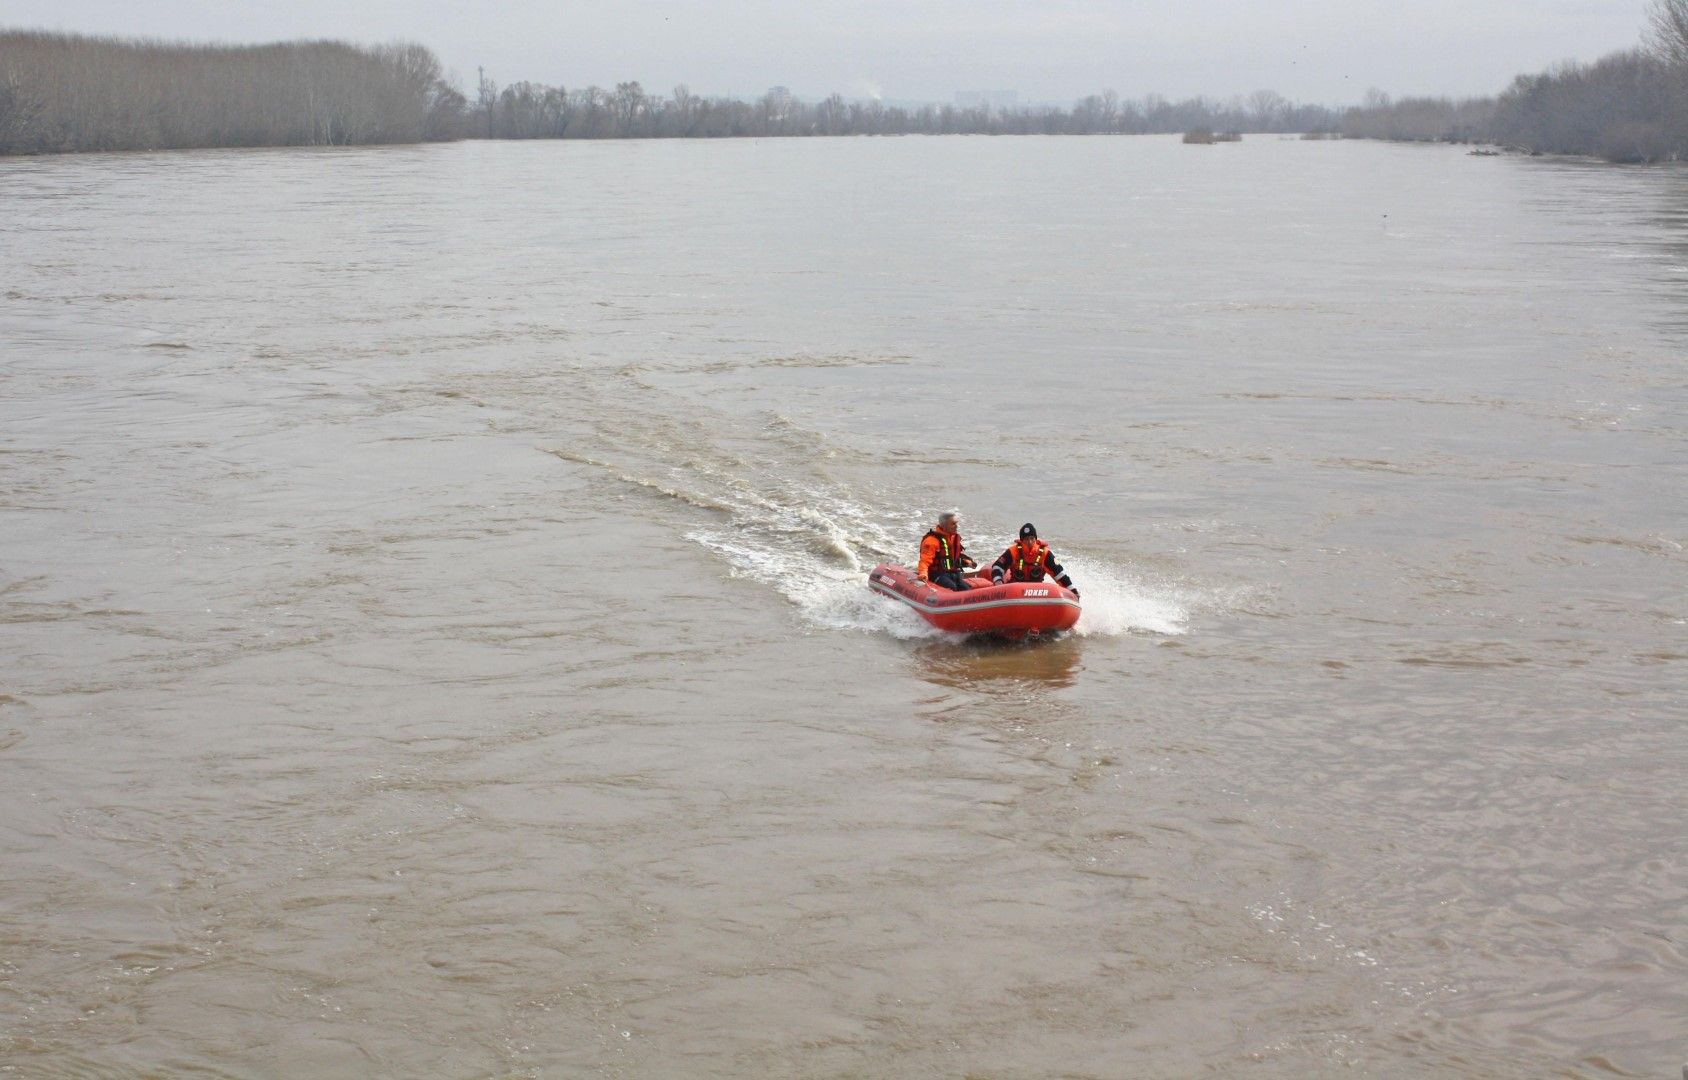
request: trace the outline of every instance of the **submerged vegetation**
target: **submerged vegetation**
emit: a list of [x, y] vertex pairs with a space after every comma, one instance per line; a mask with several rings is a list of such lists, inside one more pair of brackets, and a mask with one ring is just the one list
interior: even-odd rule
[[1462, 100], [1415, 98], [1392, 102], [1378, 97], [1344, 115], [1342, 130], [1346, 136], [1396, 140], [1494, 144], [1534, 153], [1598, 156], [1613, 162], [1638, 163], [1688, 159], [1688, 67], [1676, 67], [1654, 53], [1637, 50], [1608, 56], [1591, 64], [1565, 64], [1537, 76], [1521, 76], [1498, 98]]
[[250, 46], [199, 45], [24, 31], [0, 32], [0, 155], [108, 150], [419, 142], [456, 139], [635, 138], [937, 134], [1087, 134], [1184, 133], [1185, 143], [1235, 141], [1243, 131], [1504, 145], [1536, 153], [1585, 154], [1628, 163], [1688, 159], [1688, 0], [1654, 0], [1652, 46], [1521, 78], [1496, 99], [1391, 98], [1374, 91], [1361, 106], [1344, 110], [1294, 103], [1268, 90], [1243, 99], [1122, 99], [1110, 90], [1062, 107], [906, 106], [832, 96], [808, 103], [777, 87], [753, 101], [696, 95], [682, 84], [667, 96], [647, 92], [639, 82], [569, 89], [523, 81], [501, 88], [483, 78], [472, 101], [451, 84], [433, 53], [415, 44], [368, 47], [326, 41]]
[[1398, 140], [1493, 143], [1529, 152], [1596, 156], [1610, 161], [1636, 163], [1688, 159], [1688, 0], [1654, 0], [1650, 47], [1613, 54], [1588, 64], [1565, 63], [1539, 75], [1522, 75], [1499, 97], [1456, 101], [1443, 98], [1411, 98], [1394, 101], [1377, 94], [1343, 116], [1341, 130], [1347, 136]]
[[0, 32], [0, 154], [139, 149], [394, 143], [453, 137], [466, 104], [463, 95], [447, 84], [435, 55], [419, 45], [363, 47], [328, 41], [248, 46], [208, 46], [32, 32]]
[[612, 92], [596, 87], [574, 90], [522, 82], [500, 90], [488, 83], [481, 86], [468, 133], [491, 138], [607, 138], [944, 134], [1105, 134], [1174, 133], [1198, 128], [1282, 132], [1334, 129], [1340, 113], [1321, 106], [1297, 105], [1269, 90], [1226, 102], [1200, 97], [1175, 102], [1153, 95], [1137, 100], [1122, 99], [1112, 91], [1082, 98], [1069, 109], [1048, 106], [1011, 109], [941, 105], [903, 106], [874, 101], [852, 101], [835, 94], [818, 102], [804, 102], [777, 87], [753, 101], [700, 97], [681, 85], [668, 97], [650, 94], [637, 82], [618, 84]]
[[638, 81], [571, 89], [522, 81], [501, 89], [483, 79], [472, 102], [445, 78], [439, 59], [419, 44], [365, 47], [333, 42], [301, 42], [254, 46], [202, 45], [17, 31], [0, 33], [0, 154], [82, 151], [412, 142], [457, 139], [622, 138], [952, 134], [1076, 134], [1177, 132], [1200, 126], [1218, 130], [1289, 131], [1334, 129], [1340, 114], [1324, 107], [1296, 105], [1269, 90], [1233, 100], [1145, 98], [1125, 101], [1112, 92], [1088, 96], [1071, 106], [1008, 109], [941, 105], [908, 106], [831, 97], [805, 102], [777, 87], [753, 101], [701, 96], [680, 85], [668, 96], [647, 92]]

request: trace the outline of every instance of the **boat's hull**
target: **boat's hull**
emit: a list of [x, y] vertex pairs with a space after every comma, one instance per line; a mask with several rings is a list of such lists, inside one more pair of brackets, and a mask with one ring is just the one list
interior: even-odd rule
[[1053, 581], [994, 585], [986, 578], [967, 578], [971, 588], [959, 593], [919, 581], [909, 568], [893, 564], [880, 564], [869, 574], [869, 587], [881, 595], [906, 604], [931, 625], [945, 631], [962, 634], [1001, 634], [1013, 636], [1069, 630], [1077, 623], [1081, 610], [1077, 596]]

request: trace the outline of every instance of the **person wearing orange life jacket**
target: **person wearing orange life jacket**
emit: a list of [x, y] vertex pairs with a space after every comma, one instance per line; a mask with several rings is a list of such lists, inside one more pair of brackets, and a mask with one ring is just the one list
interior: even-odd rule
[[1046, 573], [1078, 597], [1079, 592], [1061, 566], [1056, 562], [1048, 545], [1038, 539], [1035, 526], [1028, 522], [1021, 527], [1018, 540], [1011, 544], [992, 565], [991, 574], [994, 583], [1001, 584], [1005, 581], [1034, 582], [1044, 580]]
[[962, 575], [962, 569], [976, 567], [977, 563], [964, 552], [958, 529], [958, 515], [953, 510], [940, 513], [936, 525], [922, 538], [917, 573], [919, 579], [952, 591], [964, 591], [969, 588]]

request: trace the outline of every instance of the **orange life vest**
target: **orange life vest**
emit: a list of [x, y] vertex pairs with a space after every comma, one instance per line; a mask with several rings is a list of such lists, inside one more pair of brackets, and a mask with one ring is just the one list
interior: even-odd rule
[[961, 569], [961, 544], [959, 534], [949, 534], [934, 528], [927, 533], [925, 537], [936, 539], [938, 547], [928, 570], [928, 578], [945, 573], [958, 573]]
[[1044, 580], [1047, 569], [1050, 552], [1049, 546], [1040, 540], [1033, 540], [1029, 545], [1022, 541], [1016, 540], [1009, 547], [1010, 561], [1009, 571], [1011, 580], [1032, 582]]

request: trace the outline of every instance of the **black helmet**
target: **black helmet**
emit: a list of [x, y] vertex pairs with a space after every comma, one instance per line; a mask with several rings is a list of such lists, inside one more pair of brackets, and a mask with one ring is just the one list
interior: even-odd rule
[[1028, 522], [1022, 525], [1019, 531], [1019, 535], [1020, 539], [1037, 538], [1037, 531], [1034, 525]]

